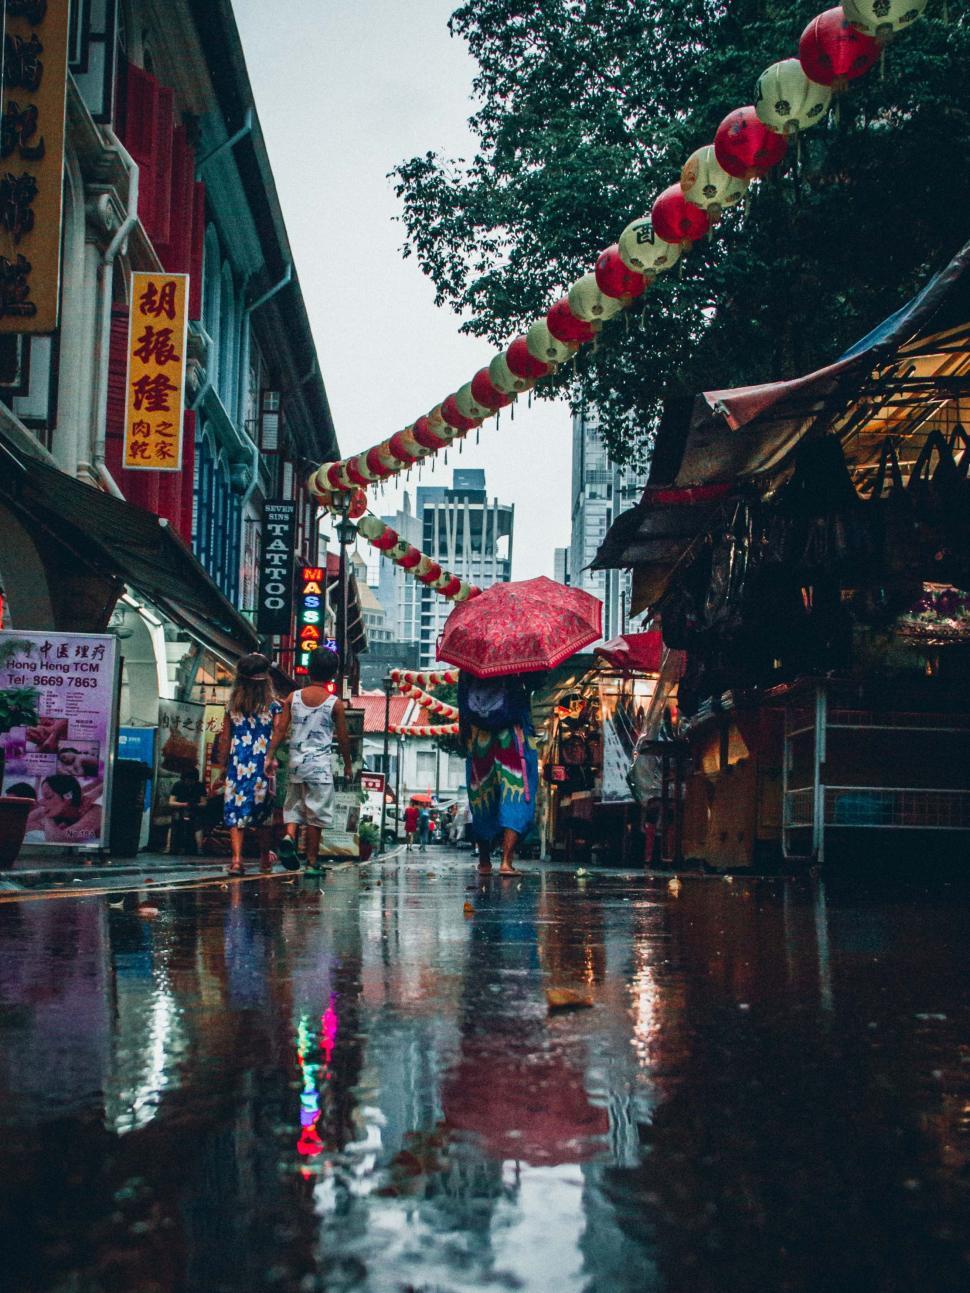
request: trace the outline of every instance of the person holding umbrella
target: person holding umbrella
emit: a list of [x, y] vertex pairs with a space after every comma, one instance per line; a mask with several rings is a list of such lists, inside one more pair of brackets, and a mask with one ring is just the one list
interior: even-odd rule
[[496, 584], [458, 606], [449, 615], [438, 648], [438, 657], [460, 668], [458, 695], [460, 733], [467, 753], [467, 780], [474, 835], [479, 847], [479, 873], [491, 873], [491, 849], [497, 834], [502, 833], [502, 876], [518, 875], [513, 859], [517, 843], [534, 819], [539, 768], [531, 724], [530, 697], [541, 675], [601, 636], [602, 602], [585, 592], [542, 577], [531, 580]]

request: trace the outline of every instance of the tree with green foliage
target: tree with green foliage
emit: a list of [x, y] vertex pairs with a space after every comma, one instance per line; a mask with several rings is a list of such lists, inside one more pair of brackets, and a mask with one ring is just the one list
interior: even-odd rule
[[[478, 65], [471, 127], [478, 147], [470, 162], [429, 152], [401, 163], [393, 173], [406, 227], [405, 255], [414, 255], [465, 331], [503, 346], [544, 312], [630, 221], [646, 213], [695, 148], [712, 141], [717, 125], [733, 109], [752, 102], [754, 82], [765, 66], [796, 53], [799, 34], [818, 9], [806, 3], [782, 6], [767, 0], [476, 0], [457, 9], [449, 22], [452, 34], [465, 40]], [[608, 448], [618, 462], [641, 459], [667, 402], [706, 390], [792, 377], [825, 363], [905, 302], [967, 239], [970, 201], [970, 77], [970, 23], [955, 3], [947, 20], [940, 0], [931, 0], [931, 10], [887, 46], [883, 65], [851, 85], [825, 123], [805, 132], [770, 178], [752, 186], [750, 201], [724, 215], [711, 239], [700, 243], [622, 316], [606, 325], [598, 344], [536, 388], [536, 393], [598, 408]]]

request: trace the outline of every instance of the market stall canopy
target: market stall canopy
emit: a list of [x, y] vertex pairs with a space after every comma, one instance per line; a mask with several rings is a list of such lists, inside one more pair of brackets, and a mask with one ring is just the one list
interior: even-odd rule
[[66, 553], [84, 569], [91, 570], [121, 585], [127, 584], [219, 655], [231, 661], [258, 648], [259, 638], [253, 626], [231, 605], [183, 541], [163, 518], [88, 486], [35, 457], [23, 457], [14, 469], [0, 471], [0, 496], [30, 532], [37, 536], [38, 546], [51, 545]]
[[659, 672], [663, 651], [662, 635], [658, 629], [640, 633], [623, 635], [612, 639], [600, 647], [595, 648], [595, 654], [615, 669], [625, 673], [655, 674]]
[[804, 436], [835, 430], [843, 439], [850, 463], [860, 465], [878, 457], [878, 447], [888, 434], [910, 436], [912, 419], [924, 416], [927, 400], [948, 398], [966, 388], [970, 362], [970, 242], [914, 298], [844, 353], [835, 363], [793, 380], [703, 393], [696, 398], [675, 484], [682, 486], [726, 482], [773, 473], [783, 468]]

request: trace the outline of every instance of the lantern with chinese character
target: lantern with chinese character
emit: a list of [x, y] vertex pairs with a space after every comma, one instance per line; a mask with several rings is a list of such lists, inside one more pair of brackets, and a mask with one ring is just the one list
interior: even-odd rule
[[839, 6], [825, 11], [814, 18], [805, 29], [799, 41], [799, 60], [803, 69], [810, 79], [820, 84], [831, 86], [834, 94], [844, 91], [850, 81], [863, 75], [879, 60], [880, 44], [872, 37], [859, 30], [848, 21], [843, 8]]
[[496, 389], [511, 396], [527, 391], [534, 385], [534, 381], [520, 377], [512, 372], [508, 365], [505, 352], [501, 352], [493, 358], [489, 366], [489, 377]]
[[906, 28], [922, 14], [928, 0], [844, 0], [842, 7], [849, 22], [881, 44], [885, 43], [898, 31]]
[[624, 302], [605, 294], [600, 288], [594, 273], [588, 273], [577, 280], [569, 290], [568, 299], [570, 311], [578, 318], [589, 323], [604, 322], [611, 318], [622, 310]]
[[650, 283], [657, 274], [669, 269], [675, 264], [681, 253], [680, 245], [668, 243], [656, 235], [649, 216], [632, 221], [621, 234], [617, 247], [620, 257], [629, 268], [644, 275], [646, 283]]
[[591, 324], [577, 317], [573, 312], [567, 297], [563, 297], [553, 305], [545, 318], [549, 330], [554, 338], [565, 343], [583, 343], [591, 341], [595, 335], [595, 331]]
[[709, 216], [697, 206], [685, 199], [679, 183], [670, 186], [660, 194], [653, 206], [651, 214], [653, 228], [664, 241], [677, 243], [684, 251], [709, 231], [711, 223]]
[[568, 344], [560, 341], [553, 336], [544, 320], [540, 320], [530, 326], [526, 335], [526, 344], [530, 354], [545, 364], [552, 365], [564, 362], [576, 351], [576, 343]]
[[548, 364], [536, 358], [529, 352], [526, 336], [519, 336], [511, 344], [506, 351], [506, 359], [510, 370], [513, 374], [526, 380], [533, 381], [545, 376], [551, 371]]
[[725, 208], [735, 205], [744, 195], [749, 185], [749, 181], [731, 174], [723, 169], [716, 159], [714, 145], [707, 145], [695, 151], [684, 165], [681, 173], [680, 186], [685, 198], [706, 213], [712, 222], [717, 222]]
[[643, 273], [629, 268], [621, 256], [617, 243], [600, 253], [595, 265], [595, 277], [597, 285], [602, 293], [626, 304], [643, 294], [646, 287], [646, 279]]
[[760, 121], [770, 129], [782, 134], [793, 134], [817, 124], [823, 120], [830, 104], [832, 92], [830, 87], [809, 79], [797, 58], [789, 58], [771, 65], [759, 77], [755, 90], [755, 109]]
[[482, 368], [473, 377], [471, 385], [473, 394], [478, 404], [491, 410], [496, 411], [511, 404], [513, 397], [500, 391], [493, 383], [488, 368]]

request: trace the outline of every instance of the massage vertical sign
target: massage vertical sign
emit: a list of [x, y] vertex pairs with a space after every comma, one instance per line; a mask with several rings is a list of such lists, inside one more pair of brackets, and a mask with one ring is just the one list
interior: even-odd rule
[[313, 651], [322, 648], [337, 652], [337, 642], [326, 637], [326, 570], [321, 566], [304, 566], [301, 570], [297, 611], [297, 654], [294, 673], [301, 676], [307, 674], [310, 655]]
[[188, 275], [140, 272], [133, 274], [128, 346], [126, 411], [123, 464], [126, 469], [176, 472], [181, 470], [184, 389], [186, 365]]
[[51, 333], [58, 324], [69, 0], [5, 0], [0, 185], [0, 333]]

